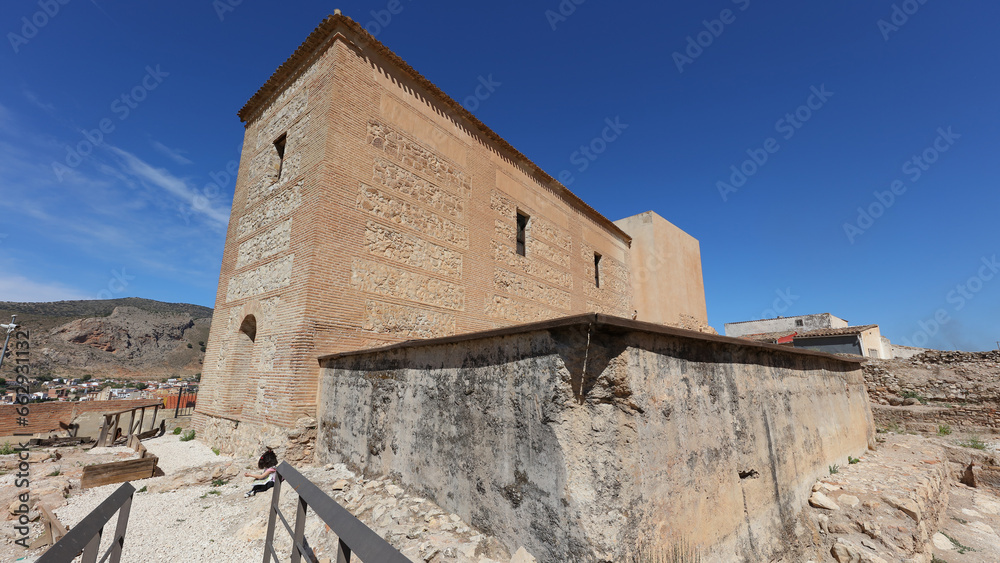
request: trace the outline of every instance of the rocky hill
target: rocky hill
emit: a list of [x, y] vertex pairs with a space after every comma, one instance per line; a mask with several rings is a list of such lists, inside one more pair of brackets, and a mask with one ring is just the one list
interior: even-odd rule
[[[47, 303], [22, 303], [0, 302], [0, 318], [9, 323], [11, 314], [17, 314], [17, 323], [31, 331], [31, 374], [55, 377], [91, 375], [99, 377], [152, 378], [194, 375], [200, 373], [213, 312], [210, 308], [187, 304], [174, 304], [136, 298], [110, 300], [66, 301]], [[2, 377], [13, 379], [13, 362], [8, 358], [3, 364]]]

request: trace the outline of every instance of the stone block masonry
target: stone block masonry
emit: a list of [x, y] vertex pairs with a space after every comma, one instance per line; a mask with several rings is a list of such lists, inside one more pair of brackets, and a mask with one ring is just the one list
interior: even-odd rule
[[330, 356], [321, 360], [323, 366], [317, 452], [322, 461], [342, 462], [369, 475], [392, 475], [416, 493], [434, 500], [481, 530], [502, 539], [511, 552], [523, 545], [541, 561], [628, 561], [639, 540], [666, 550], [682, 543], [698, 548], [706, 562], [769, 561], [788, 555], [797, 519], [816, 479], [827, 474], [829, 466], [863, 454], [875, 440], [860, 363], [831, 356], [596, 315], [582, 315], [537, 324]]

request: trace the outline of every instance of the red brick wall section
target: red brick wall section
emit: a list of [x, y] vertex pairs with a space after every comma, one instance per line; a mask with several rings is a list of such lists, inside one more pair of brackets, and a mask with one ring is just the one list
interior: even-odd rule
[[[196, 407], [197, 394], [191, 395], [185, 394], [181, 400], [181, 404], [180, 408]], [[178, 395], [175, 394], [164, 397], [164, 401], [165, 409], [169, 410], [177, 408]]]
[[26, 405], [29, 410], [27, 426], [19, 426], [17, 422], [19, 416], [15, 410], [21, 406], [9, 405], [0, 405], [0, 437], [7, 437], [12, 436], [16, 433], [35, 433], [57, 432], [61, 431], [59, 422], [70, 424], [75, 416], [87, 412], [116, 412], [154, 402], [154, 400], [144, 399], [137, 400], [86, 401], [82, 402], [51, 402], [30, 404]]

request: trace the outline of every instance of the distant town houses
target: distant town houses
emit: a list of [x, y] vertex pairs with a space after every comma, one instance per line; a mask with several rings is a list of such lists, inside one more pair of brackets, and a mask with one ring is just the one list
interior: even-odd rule
[[[174, 397], [173, 405], [177, 402], [176, 398], [184, 388], [184, 396], [194, 396], [197, 392], [197, 380], [189, 379], [171, 378], [164, 380], [130, 381], [111, 378], [103, 379], [86, 378], [56, 378], [52, 379], [42, 378], [31, 380], [29, 398], [30, 402], [55, 401], [67, 402], [72, 401], [99, 401], [144, 399], [151, 400], [162, 399], [166, 405], [169, 397]], [[0, 404], [14, 404], [18, 395], [8, 383], [9, 389], [0, 386]]]
[[725, 324], [725, 335], [754, 341], [838, 354], [845, 354], [880, 359], [891, 359], [895, 357], [895, 348], [887, 338], [881, 335], [880, 329], [877, 324], [850, 326], [848, 321], [827, 313], [745, 321]]

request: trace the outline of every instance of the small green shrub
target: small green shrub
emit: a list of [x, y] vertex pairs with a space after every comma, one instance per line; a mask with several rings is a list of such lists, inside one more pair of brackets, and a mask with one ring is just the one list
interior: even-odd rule
[[147, 492], [148, 488], [147, 486], [144, 486], [136, 492], [140, 493]]
[[967, 441], [958, 443], [960, 446], [967, 447], [979, 450], [986, 450], [986, 443], [981, 440], [978, 436], [971, 436]]
[[219, 448], [215, 447], [211, 448], [211, 449], [216, 456], [220, 455], [221, 451]]
[[829, 472], [831, 475], [839, 473], [839, 466], [835, 464], [830, 466], [829, 467]]
[[893, 433], [900, 434], [904, 433], [904, 429], [898, 423], [894, 421], [883, 428], [879, 432], [886, 433]]
[[47, 475], [47, 476], [51, 477], [58, 476], [61, 474], [61, 471], [57, 469]]
[[216, 487], [220, 487], [227, 484], [229, 482], [228, 480], [220, 479], [214, 479], [212, 482], [212, 486]]
[[915, 392], [911, 391], [903, 391], [900, 395], [904, 398], [911, 398], [915, 399], [922, 404], [926, 405], [928, 401], [925, 397]]
[[0, 455], [7, 455], [12, 454], [16, 451], [10, 443], [11, 442], [7, 441], [0, 447]]
[[179, 435], [181, 434], [183, 430], [180, 426], [174, 428], [173, 433], [175, 435]]
[[184, 442], [193, 440], [195, 437], [195, 430], [191, 429], [186, 432], [181, 436], [180, 441]]
[[848, 456], [848, 460], [849, 464], [856, 464], [860, 462], [860, 458], [856, 458], [851, 456]]
[[949, 424], [940, 424], [937, 430], [937, 434], [940, 436], [944, 436], [949, 435], [953, 432]]
[[949, 535], [943, 532], [941, 532], [954, 546], [956, 550], [959, 554], [964, 554], [970, 551], [975, 553], [976, 549], [966, 546], [960, 543], [960, 542]]

